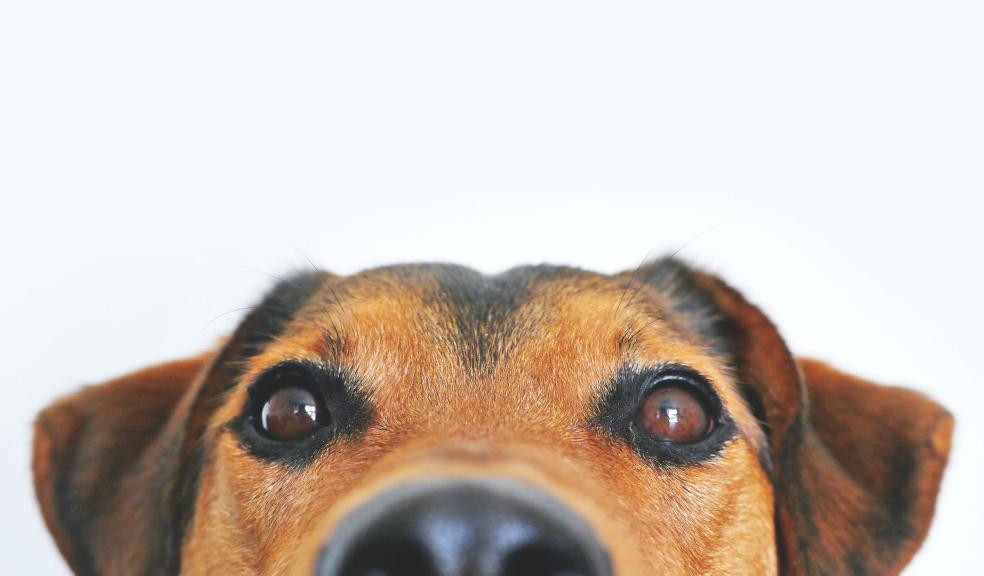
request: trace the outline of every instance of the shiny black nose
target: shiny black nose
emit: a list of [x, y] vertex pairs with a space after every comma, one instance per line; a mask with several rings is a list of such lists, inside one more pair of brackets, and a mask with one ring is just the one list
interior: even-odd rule
[[322, 550], [315, 573], [319, 576], [610, 576], [612, 572], [606, 553], [586, 522], [550, 495], [528, 484], [504, 479], [462, 480], [441, 479], [409, 483], [385, 492], [351, 514], [343, 521]]

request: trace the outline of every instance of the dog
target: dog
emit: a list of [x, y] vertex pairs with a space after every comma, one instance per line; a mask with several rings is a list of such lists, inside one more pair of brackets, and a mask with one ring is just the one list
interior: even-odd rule
[[724, 280], [673, 258], [663, 258], [614, 276], [547, 265], [516, 268], [492, 277], [450, 264], [391, 265], [344, 277], [313, 270], [279, 282], [215, 350], [138, 371], [63, 398], [44, 410], [36, 420], [32, 471], [42, 514], [65, 560], [78, 575], [186, 574], [317, 576], [557, 576], [898, 574], [910, 560], [928, 531], [950, 446], [953, 418], [943, 407], [919, 393], [869, 382], [790, 352], [772, 321]]

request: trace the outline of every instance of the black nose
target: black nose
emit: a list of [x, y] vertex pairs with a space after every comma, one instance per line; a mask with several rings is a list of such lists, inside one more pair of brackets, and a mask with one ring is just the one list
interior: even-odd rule
[[528, 484], [505, 479], [461, 480], [441, 479], [409, 483], [385, 492], [351, 514], [343, 521], [322, 550], [315, 574], [319, 576], [611, 576], [611, 570], [606, 553], [586, 522], [552, 496]]

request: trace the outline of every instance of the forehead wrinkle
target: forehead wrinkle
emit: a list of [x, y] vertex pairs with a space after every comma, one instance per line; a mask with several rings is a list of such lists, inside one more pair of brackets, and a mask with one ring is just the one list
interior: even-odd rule
[[527, 307], [533, 288], [552, 278], [563, 278], [568, 281], [593, 274], [570, 268], [544, 265], [518, 267], [496, 275], [489, 276], [461, 266], [438, 264], [420, 264], [373, 270], [374, 275], [385, 275], [401, 289], [413, 291], [419, 295], [418, 305], [424, 308], [422, 312], [429, 320], [423, 327], [435, 345], [443, 346], [443, 351], [456, 354], [460, 367], [471, 379], [491, 376], [500, 360], [509, 355], [518, 343], [525, 338], [536, 319], [527, 314], [520, 314], [520, 310]]
[[466, 268], [444, 266], [431, 269], [436, 287], [427, 301], [445, 321], [441, 324], [445, 329], [446, 340], [456, 352], [463, 367], [473, 376], [490, 376], [501, 359], [509, 355], [520, 340], [527, 336], [530, 322], [521, 316], [520, 311], [528, 303], [532, 289], [543, 277], [568, 273], [567, 269], [540, 266], [515, 268], [494, 276], [487, 276]]
[[541, 394], [549, 391], [553, 399], [567, 403], [567, 407], [580, 417], [586, 416], [594, 391], [600, 383], [608, 380], [617, 372], [621, 334], [613, 313], [621, 288], [604, 275], [580, 271], [571, 275], [545, 279], [531, 287], [530, 296], [516, 314], [526, 326], [522, 339], [516, 342], [513, 349], [496, 372], [496, 377], [514, 381], [524, 378]]

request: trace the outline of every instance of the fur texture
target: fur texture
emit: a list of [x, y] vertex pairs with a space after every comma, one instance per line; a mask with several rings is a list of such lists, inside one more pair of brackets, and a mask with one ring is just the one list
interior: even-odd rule
[[[942, 407], [916, 392], [874, 384], [791, 354], [772, 322], [722, 280], [673, 260], [661, 260], [613, 277], [562, 267], [525, 267], [491, 278], [461, 267], [438, 265], [393, 266], [342, 278], [322, 273], [300, 274], [276, 286], [220, 348], [192, 358], [145, 369], [59, 400], [37, 417], [33, 465], [36, 489], [44, 518], [63, 555], [76, 574], [309, 574], [317, 552], [346, 513], [395, 484], [424, 476], [499, 476], [526, 481], [550, 492], [583, 517], [604, 541], [618, 574], [895, 574], [906, 565], [927, 533], [949, 448], [952, 418]], [[663, 462], [642, 456], [598, 418], [626, 370], [645, 370], [664, 365], [687, 366], [706, 378], [733, 428], [718, 449], [703, 456]], [[248, 450], [233, 424], [242, 422], [250, 385], [268, 369], [294, 361], [336, 370], [364, 408], [364, 423], [293, 464]]]

